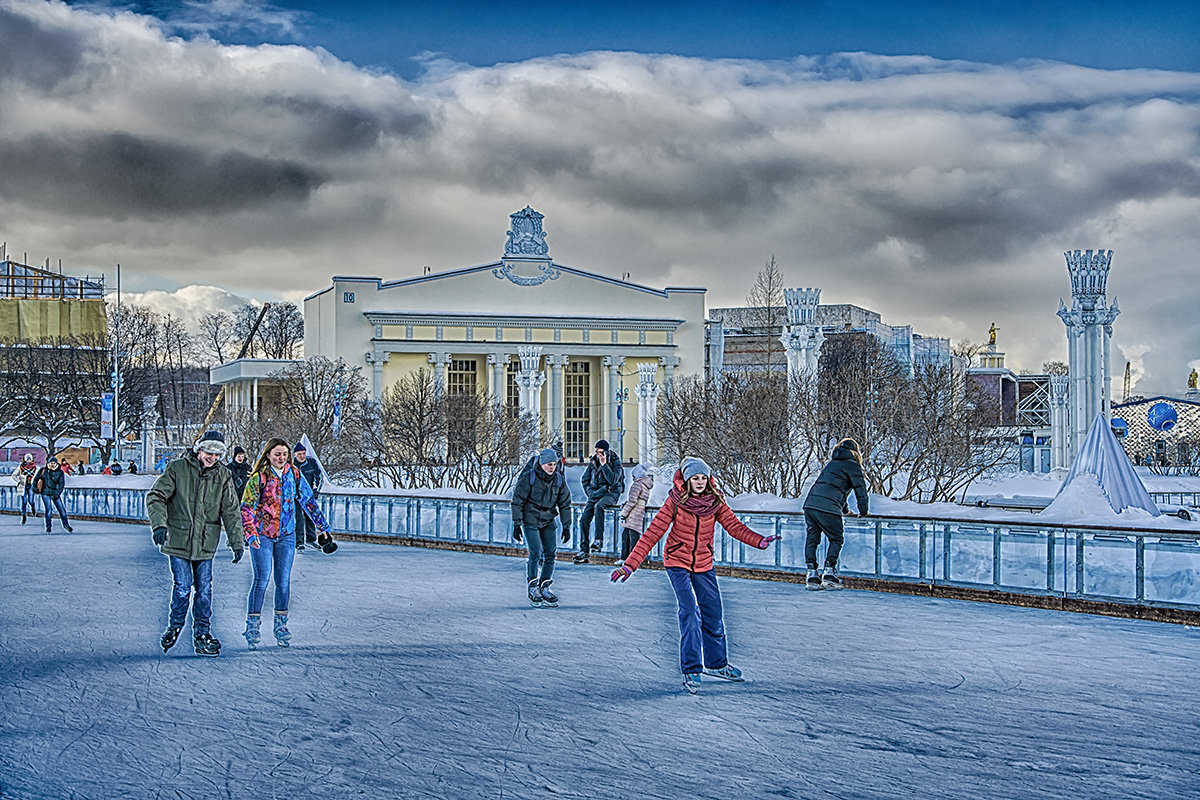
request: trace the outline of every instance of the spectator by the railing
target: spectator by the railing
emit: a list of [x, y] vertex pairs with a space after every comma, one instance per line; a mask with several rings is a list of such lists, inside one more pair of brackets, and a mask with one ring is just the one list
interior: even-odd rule
[[38, 512], [35, 499], [36, 495], [34, 488], [34, 479], [38, 471], [33, 454], [26, 453], [21, 462], [13, 471], [12, 476], [15, 485], [20, 496], [22, 524], [27, 522], [27, 507], [35, 516]]
[[[867, 489], [859, 446], [853, 439], [847, 438], [840, 441], [832, 451], [831, 459], [822, 470], [803, 502], [806, 524], [805, 559], [807, 568], [806, 587], [811, 590], [843, 588], [843, 583], [837, 571], [838, 560], [844, 541], [843, 513], [848, 513], [847, 500], [851, 490], [855, 493], [859, 516], [867, 516], [869, 512]], [[824, 569], [818, 574], [817, 551], [823, 533], [828, 541]]]
[[194, 445], [191, 452], [167, 465], [146, 496], [146, 506], [152, 531], [152, 540], [169, 559], [173, 582], [168, 625], [159, 642], [165, 652], [174, 645], [187, 618], [190, 597], [195, 654], [214, 658], [219, 655], [221, 642], [211, 634], [212, 599], [212, 561], [219, 545], [222, 524], [225, 529], [226, 541], [234, 552], [233, 563], [240, 562], [246, 547], [239, 505], [229, 473], [218, 463], [225, 449], [222, 433], [208, 430]]
[[685, 458], [674, 478], [674, 485], [662, 507], [622, 565], [612, 572], [611, 581], [628, 579], [664, 535], [668, 537], [663, 551], [664, 564], [677, 599], [680, 636], [680, 660], [684, 688], [693, 695], [700, 690], [701, 672], [734, 682], [743, 680], [741, 671], [728, 662], [726, 638], [723, 626], [723, 609], [714, 566], [714, 529], [717, 522], [733, 537], [759, 549], [765, 549], [781, 537], [759, 535], [741, 522], [727, 504], [712, 478], [709, 466], [700, 458]]
[[136, 461], [130, 460], [128, 467], [129, 474], [134, 475], [138, 474]]
[[108, 474], [115, 476], [119, 476], [123, 473], [123, 468], [119, 461], [114, 460], [110, 465]]
[[654, 482], [654, 473], [644, 464], [637, 464], [632, 471], [633, 482], [630, 487], [627, 499], [620, 512], [622, 523], [620, 557], [616, 565], [621, 566], [640, 537], [643, 528], [646, 505]]
[[81, 476], [88, 473], [86, 462], [81, 459], [78, 466], [78, 472]]
[[557, 606], [557, 596], [550, 590], [555, 562], [557, 528], [555, 518], [561, 519], [563, 544], [570, 542], [571, 516], [571, 497], [560, 462], [560, 455], [554, 448], [546, 448], [528, 462], [517, 478], [511, 497], [511, 512], [514, 541], [521, 542], [524, 535], [528, 549], [527, 570], [526, 575], [529, 601], [536, 607], [543, 605]]
[[[320, 466], [315, 458], [309, 459], [306, 447], [302, 441], [297, 443], [293, 449], [293, 461], [310, 486], [314, 497], [319, 497], [322, 481], [322, 474]], [[316, 544], [316, 532], [313, 522], [304, 514], [302, 509], [298, 508], [296, 515], [297, 522], [296, 539], [296, 548], [300, 551], [304, 550], [306, 544]]]
[[254, 579], [249, 595], [247, 623], [244, 635], [250, 648], [255, 649], [261, 640], [260, 624], [267, 583], [273, 578], [275, 586], [275, 612], [273, 632], [279, 646], [289, 647], [291, 634], [287, 627], [290, 596], [290, 577], [295, 554], [295, 538], [297, 534], [296, 511], [301, 510], [312, 519], [321, 533], [318, 543], [324, 539], [332, 545], [330, 528], [306, 479], [292, 462], [290, 449], [284, 439], [272, 438], [268, 442], [251, 472], [241, 503], [242, 522], [250, 545]]
[[68, 532], [72, 532], [62, 500], [62, 494], [65, 488], [65, 475], [57, 459], [51, 457], [42, 469], [35, 475], [34, 482], [35, 490], [41, 495], [45, 516], [46, 533], [50, 533], [53, 514], [53, 509], [57, 508], [63, 528]]
[[[601, 549], [607, 511], [615, 507], [620, 496], [624, 491], [624, 472], [618, 457], [611, 452], [607, 440], [601, 439], [596, 442], [595, 451], [582, 477], [582, 486], [587, 496], [587, 500], [580, 522], [580, 553], [572, 560], [577, 564], [589, 563], [589, 551], [597, 551]], [[594, 521], [594, 532], [589, 531]]]

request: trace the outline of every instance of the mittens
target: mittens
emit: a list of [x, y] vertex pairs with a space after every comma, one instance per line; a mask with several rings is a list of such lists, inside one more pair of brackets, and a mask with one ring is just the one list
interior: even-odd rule
[[619, 581], [624, 582], [633, 574], [634, 570], [624, 564], [612, 571], [610, 579], [613, 582]]

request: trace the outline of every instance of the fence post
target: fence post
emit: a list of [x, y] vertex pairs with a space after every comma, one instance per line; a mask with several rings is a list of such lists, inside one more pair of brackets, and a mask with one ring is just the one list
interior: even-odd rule
[[1002, 585], [1001, 562], [1001, 528], [998, 526], [994, 526], [992, 533], [993, 538], [992, 555], [993, 560], [992, 579], [993, 586], [998, 587]]
[[1075, 595], [1084, 595], [1084, 536], [1082, 532], [1076, 531], [1075, 534], [1076, 549], [1075, 570]]
[[1145, 599], [1145, 537], [1141, 535], [1136, 535], [1135, 544], [1135, 596], [1140, 605]]
[[882, 577], [882, 521], [878, 520], [874, 520], [874, 572], [876, 577]]

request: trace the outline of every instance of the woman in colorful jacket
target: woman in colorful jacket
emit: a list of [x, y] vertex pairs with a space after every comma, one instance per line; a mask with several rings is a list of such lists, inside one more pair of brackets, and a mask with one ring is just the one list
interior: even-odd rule
[[732, 537], [763, 550], [781, 537], [760, 535], [751, 530], [736, 517], [715, 485], [708, 465], [700, 458], [686, 458], [674, 475], [674, 485], [662, 507], [623, 564], [611, 573], [611, 581], [626, 581], [665, 534], [664, 564], [677, 598], [680, 635], [680, 654], [684, 688], [693, 695], [699, 691], [702, 673], [733, 681], [743, 680], [741, 671], [728, 663], [722, 606], [713, 561], [714, 526], [718, 521]]
[[278, 645], [284, 647], [290, 645], [290, 633], [287, 627], [290, 595], [290, 575], [295, 553], [296, 512], [300, 507], [326, 537], [331, 529], [317, 503], [308, 482], [292, 463], [290, 447], [282, 438], [272, 438], [267, 443], [252, 471], [242, 496], [241, 509], [244, 530], [250, 547], [254, 579], [248, 601], [248, 617], [244, 635], [250, 648], [255, 649], [261, 640], [260, 629], [261, 613], [268, 582], [273, 576], [275, 587], [275, 611], [273, 631]]
[[621, 566], [629, 556], [633, 546], [637, 543], [644, 525], [644, 518], [646, 506], [653, 485], [654, 475], [644, 464], [640, 463], [631, 470], [633, 480], [626, 501], [622, 507], [619, 515], [623, 523], [621, 538], [620, 557], [615, 566]]

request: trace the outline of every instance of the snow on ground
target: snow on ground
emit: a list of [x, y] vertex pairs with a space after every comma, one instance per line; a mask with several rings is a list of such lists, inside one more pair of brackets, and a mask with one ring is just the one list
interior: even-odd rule
[[642, 570], [623, 585], [610, 584], [605, 567], [559, 564], [555, 582], [563, 601], [557, 610], [533, 610], [525, 604], [522, 559], [348, 542], [334, 555], [302, 554], [293, 573], [292, 647], [247, 651], [239, 639], [251, 569], [222, 552], [215, 565], [215, 632], [226, 644], [218, 660], [192, 656], [189, 630], [168, 655], [156, 645], [166, 617], [169, 581], [166, 560], [151, 546], [147, 527], [79, 521], [74, 535], [51, 534], [0, 516], [0, 796], [7, 798], [433, 798], [908, 798], [1194, 798], [1200, 785], [1200, 683], [1191, 680], [1200, 634], [1189, 627], [993, 605], [855, 591], [810, 593], [792, 584], [722, 578], [731, 660], [747, 672], [744, 685], [705, 680], [700, 696], [687, 696], [679, 686], [674, 600], [663, 573]]

